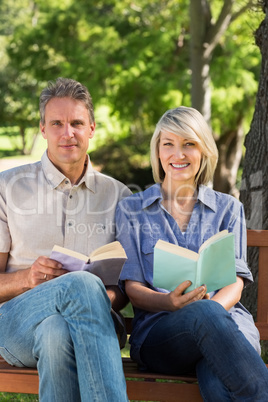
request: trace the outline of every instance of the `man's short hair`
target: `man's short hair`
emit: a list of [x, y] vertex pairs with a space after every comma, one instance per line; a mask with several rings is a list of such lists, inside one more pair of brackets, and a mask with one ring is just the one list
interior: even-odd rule
[[40, 118], [41, 124], [45, 125], [45, 109], [48, 102], [53, 98], [62, 98], [66, 97], [83, 102], [85, 106], [89, 113], [90, 123], [94, 123], [94, 111], [92, 99], [90, 94], [87, 88], [79, 82], [72, 79], [59, 77], [55, 81], [49, 81], [47, 86], [41, 93], [39, 102]]

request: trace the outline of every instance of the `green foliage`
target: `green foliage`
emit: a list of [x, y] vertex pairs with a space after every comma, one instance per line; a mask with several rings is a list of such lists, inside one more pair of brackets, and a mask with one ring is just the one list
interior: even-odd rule
[[91, 153], [91, 157], [94, 164], [98, 166], [102, 172], [112, 176], [117, 179], [127, 184], [133, 192], [143, 190], [148, 185], [153, 183], [153, 179], [151, 169], [149, 162], [148, 149], [147, 145], [145, 150], [145, 142], [138, 143], [131, 138], [122, 138], [115, 142], [111, 139], [106, 141], [102, 146]]
[[254, 42], [254, 32], [259, 24], [261, 15], [255, 11], [248, 9], [242, 16], [232, 23], [221, 40], [214, 53], [211, 65], [211, 77], [213, 85], [212, 100], [213, 130], [220, 135], [228, 131], [232, 128], [235, 128], [238, 121], [243, 118], [244, 122], [245, 132], [247, 132], [253, 115], [255, 100], [258, 84], [260, 61], [260, 56], [259, 51]]
[[[33, 3], [29, 0], [3, 0], [0, 7], [2, 26], [0, 41], [6, 51], [1, 50], [2, 62], [0, 69], [0, 117], [3, 125], [15, 125], [24, 128], [38, 126], [38, 95], [48, 80], [61, 76], [75, 78], [89, 87], [95, 104], [97, 120], [97, 147], [105, 146], [100, 151], [96, 150], [92, 156], [94, 162], [104, 167], [108, 173], [128, 182], [135, 180], [141, 168], [149, 169], [149, 141], [157, 121], [166, 110], [182, 104], [190, 107], [191, 77], [189, 54], [190, 39], [189, 32], [189, 1], [165, 0], [121, 0], [99, 0], [94, 2], [67, 0], [37, 0]], [[260, 56], [254, 42], [253, 33], [262, 17], [254, 11], [248, 11], [235, 20], [222, 38], [214, 53], [211, 66], [212, 88], [212, 128], [219, 135], [230, 130], [242, 116], [247, 128], [252, 115], [258, 79]], [[210, 1], [214, 20], [219, 13], [223, 4], [222, 0]], [[115, 156], [115, 163], [110, 162]]]

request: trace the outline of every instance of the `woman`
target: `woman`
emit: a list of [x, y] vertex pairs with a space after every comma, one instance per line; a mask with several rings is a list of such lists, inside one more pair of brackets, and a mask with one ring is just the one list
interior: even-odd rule
[[[217, 149], [211, 133], [201, 114], [193, 108], [180, 107], [166, 112], [159, 121], [151, 141], [151, 163], [156, 184], [144, 191], [133, 195], [121, 201], [117, 209], [117, 237], [124, 247], [128, 256], [120, 278], [125, 282], [125, 289], [134, 308], [135, 312], [131, 342], [131, 356], [143, 367], [153, 371], [171, 374], [184, 374], [196, 372], [202, 396], [205, 401], [268, 401], [268, 371], [260, 356], [259, 334], [249, 313], [239, 302], [243, 287], [252, 281], [252, 276], [246, 264], [246, 228], [242, 204], [231, 196], [214, 191], [207, 186], [212, 180], [218, 157]], [[235, 240], [237, 281], [213, 293], [206, 294], [206, 284], [188, 293], [183, 293], [191, 284], [187, 279], [171, 292], [153, 287], [153, 250], [158, 238], [197, 251], [203, 242], [216, 233], [225, 229], [235, 234]]]

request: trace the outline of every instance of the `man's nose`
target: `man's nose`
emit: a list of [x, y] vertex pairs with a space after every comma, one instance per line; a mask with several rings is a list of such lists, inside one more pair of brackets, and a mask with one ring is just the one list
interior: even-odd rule
[[73, 129], [71, 125], [70, 124], [66, 124], [64, 127], [64, 131], [63, 136], [67, 138], [70, 138], [74, 136]]

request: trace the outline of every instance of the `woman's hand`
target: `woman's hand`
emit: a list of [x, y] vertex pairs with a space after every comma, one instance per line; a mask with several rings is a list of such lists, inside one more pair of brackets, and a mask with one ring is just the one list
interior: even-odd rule
[[203, 298], [208, 298], [206, 286], [204, 285], [186, 294], [183, 294], [186, 289], [191, 285], [191, 281], [186, 281], [179, 285], [174, 291], [169, 293], [165, 293], [157, 292], [149, 288], [144, 284], [139, 282], [127, 280], [125, 283], [125, 288], [128, 296], [133, 306], [148, 311], [152, 312], [169, 311], [175, 311], [195, 301], [199, 300]]
[[200, 300], [204, 298], [209, 298], [209, 295], [205, 292], [207, 292], [207, 289], [205, 285], [203, 285], [196, 289], [188, 293], [184, 294], [185, 290], [191, 285], [191, 281], [186, 281], [181, 284], [173, 291], [168, 294], [170, 305], [169, 311], [175, 311], [182, 308], [187, 305], [195, 301]]

